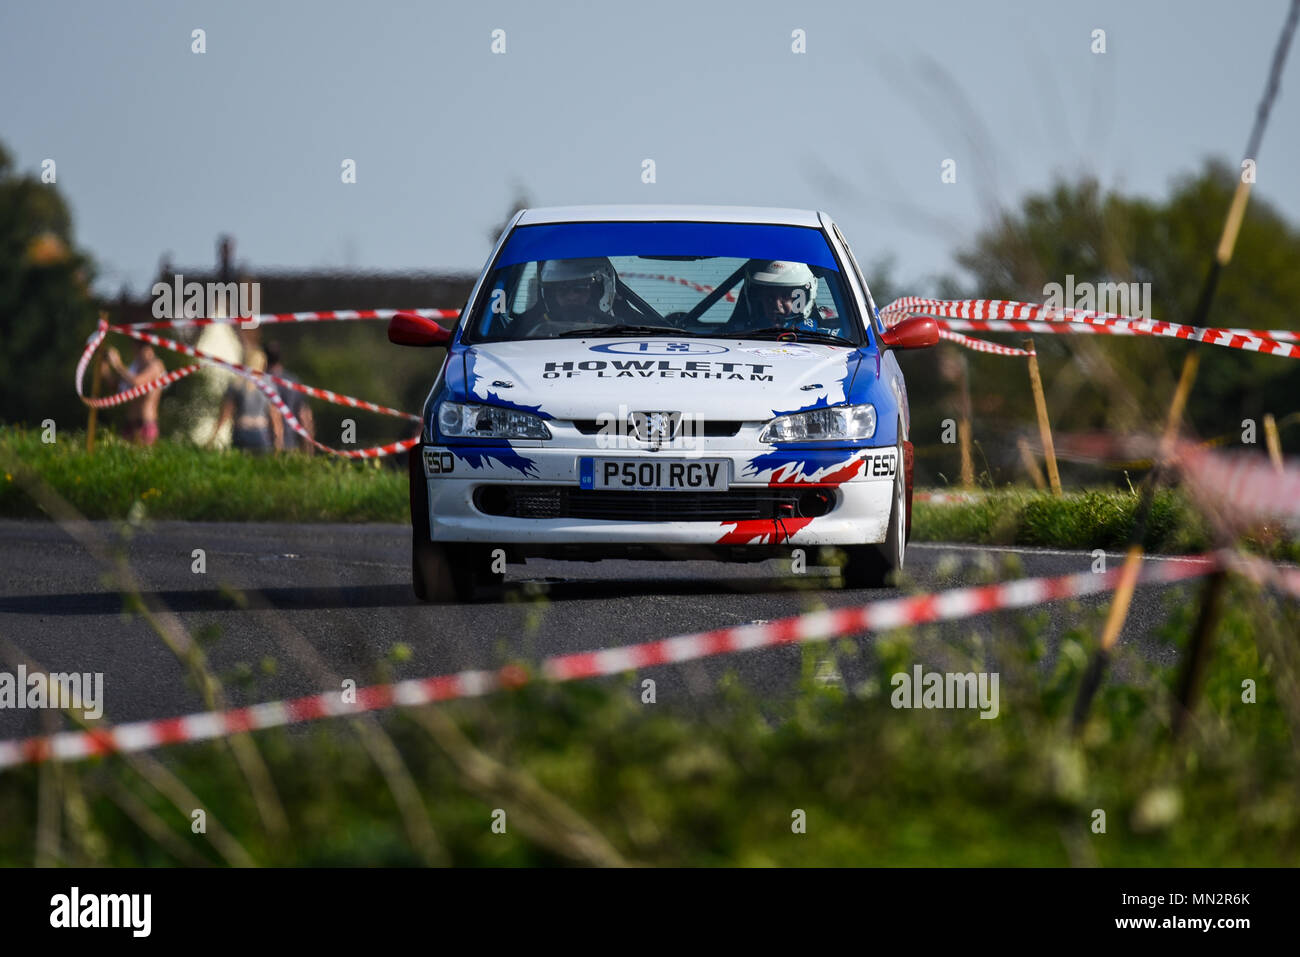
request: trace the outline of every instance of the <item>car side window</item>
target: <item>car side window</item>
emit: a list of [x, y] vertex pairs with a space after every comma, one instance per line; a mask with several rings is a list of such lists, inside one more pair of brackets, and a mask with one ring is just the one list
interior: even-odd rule
[[885, 331], [880, 319], [878, 310], [871, 295], [868, 285], [849, 244], [836, 224], [832, 224], [836, 237], [843, 247], [847, 258], [858, 281], [871, 313], [871, 320], [873, 327], [878, 333]]
[[478, 325], [479, 329], [478, 335], [486, 340], [504, 336], [511, 323], [521, 314], [536, 304], [538, 297], [538, 264], [530, 262], [506, 268], [486, 291], [488, 306], [484, 311]]
[[527, 311], [537, 303], [539, 295], [539, 284], [538, 263], [534, 262], [523, 263], [523, 270], [517, 279], [513, 294], [513, 300], [509, 310], [511, 314], [517, 315]]

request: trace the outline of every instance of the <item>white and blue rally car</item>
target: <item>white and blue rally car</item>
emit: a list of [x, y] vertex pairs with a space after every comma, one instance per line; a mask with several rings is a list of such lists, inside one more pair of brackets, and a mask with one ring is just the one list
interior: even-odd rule
[[522, 210], [505, 227], [452, 333], [410, 314], [393, 319], [388, 337], [404, 345], [447, 345], [447, 358], [424, 406], [424, 430], [410, 457], [413, 584], [419, 599], [472, 601], [478, 585], [502, 580], [505, 564], [542, 556], [586, 560], [608, 557], [756, 560], [799, 548], [841, 550], [845, 587], [880, 587], [903, 562], [910, 524], [912, 462], [906, 385], [894, 353], [939, 341], [934, 320], [916, 318], [885, 329], [863, 276], [838, 228], [824, 213], [784, 209], [688, 206], [595, 206]]

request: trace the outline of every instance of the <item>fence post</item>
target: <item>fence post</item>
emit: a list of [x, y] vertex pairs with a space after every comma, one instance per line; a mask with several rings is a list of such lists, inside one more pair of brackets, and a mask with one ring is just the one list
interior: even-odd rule
[[1029, 353], [1028, 358], [1029, 371], [1048, 477], [1053, 495], [1058, 498], [1063, 496], [1042, 383], [1033, 339], [1025, 339], [1024, 349]]
[[1042, 471], [1039, 467], [1036, 459], [1026, 439], [1022, 436], [1017, 438], [1017, 445], [1023, 466], [1038, 490], [1044, 490], [1048, 487]]
[[960, 383], [960, 402], [958, 430], [961, 461], [961, 486], [968, 490], [974, 488], [974, 478], [972, 448], [971, 421], [972, 415], [967, 356], [959, 353]]
[[1280, 444], [1279, 430], [1273, 414], [1269, 413], [1264, 416], [1263, 420], [1267, 449], [1275, 470], [1280, 473], [1283, 471], [1284, 467]]
[[[96, 434], [98, 409], [92, 405], [89, 410], [86, 443], [86, 450], [88, 454], [93, 454]], [[101, 359], [96, 359], [93, 363], [90, 395], [92, 399], [99, 397]], [[100, 311], [99, 318], [101, 322], [107, 322], [108, 315], [107, 311]]]
[[1184, 408], [1199, 367], [1199, 354], [1193, 351], [1185, 357], [1182, 373], [1171, 404], [1156, 460], [1151, 470], [1144, 479], [1121, 575], [1113, 596], [1098, 648], [1082, 681], [1076, 699], [1073, 715], [1073, 728], [1076, 735], [1082, 731], [1092, 700], [1098, 689], [1113, 647], [1117, 641], [1126, 621], [1142, 563], [1144, 549], [1142, 544], [1160, 475], [1174, 449]]
[[1172, 734], [1175, 739], [1181, 735], [1191, 714], [1202, 680], [1208, 660], [1213, 632], [1221, 612], [1223, 595], [1227, 579], [1227, 572], [1221, 568], [1213, 573], [1204, 585], [1199, 613], [1188, 648], [1180, 677], [1172, 722]]

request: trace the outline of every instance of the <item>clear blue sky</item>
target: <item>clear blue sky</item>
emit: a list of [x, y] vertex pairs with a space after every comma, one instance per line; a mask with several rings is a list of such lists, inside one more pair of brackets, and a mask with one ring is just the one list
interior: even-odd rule
[[[605, 202], [695, 202], [824, 208], [837, 218], [862, 260], [894, 255], [897, 279], [919, 294], [995, 209], [1061, 175], [1095, 174], [1108, 186], [1157, 198], [1211, 154], [1239, 163], [1286, 7], [1285, 0], [1246, 2], [807, 2], [408, 3], [370, 2], [5, 2], [0, 5], [0, 137], [26, 172], [53, 157], [82, 242], [102, 265], [100, 289], [144, 291], [165, 252], [180, 266], [211, 264], [218, 233], [235, 235], [238, 258], [255, 267], [478, 270], [488, 250], [488, 233], [507, 213], [518, 183], [535, 205]], [[1293, 50], [1260, 160], [1257, 193], [1300, 223], [1300, 51]], [[357, 161], [357, 184], [339, 182], [344, 158]], [[791, 30], [806, 30], [807, 54], [791, 53]], [[940, 183], [940, 165], [956, 159], [958, 183]], [[1090, 53], [1091, 32], [1105, 29], [1107, 53]], [[495, 28], [506, 30], [506, 55], [489, 51]], [[190, 52], [194, 28], [206, 30], [207, 53]], [[657, 163], [657, 183], [640, 182], [645, 157]]]

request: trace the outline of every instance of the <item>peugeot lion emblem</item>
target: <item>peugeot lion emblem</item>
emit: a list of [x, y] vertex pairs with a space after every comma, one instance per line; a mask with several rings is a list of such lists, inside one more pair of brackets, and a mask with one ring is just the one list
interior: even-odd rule
[[653, 450], [657, 450], [663, 444], [671, 441], [677, 435], [682, 413], [678, 411], [653, 411], [651, 412], [632, 412], [629, 417], [632, 435], [639, 440], [650, 444]]

